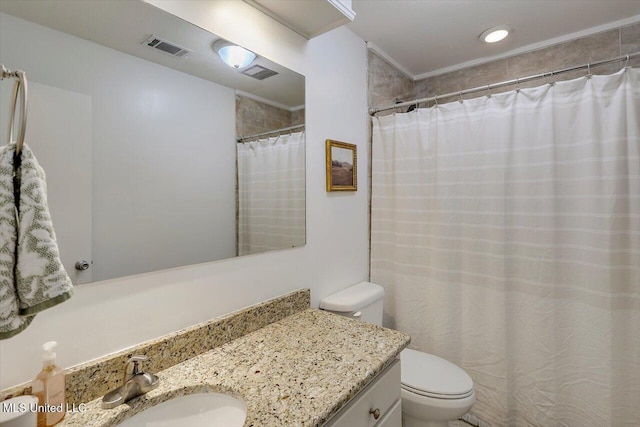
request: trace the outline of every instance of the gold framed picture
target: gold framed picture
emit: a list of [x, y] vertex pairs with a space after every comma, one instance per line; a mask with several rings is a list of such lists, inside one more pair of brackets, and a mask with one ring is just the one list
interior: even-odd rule
[[357, 145], [326, 139], [326, 187], [328, 192], [339, 191], [357, 191]]

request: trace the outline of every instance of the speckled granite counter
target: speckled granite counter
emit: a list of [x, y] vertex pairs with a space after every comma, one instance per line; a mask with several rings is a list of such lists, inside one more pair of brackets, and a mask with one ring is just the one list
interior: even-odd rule
[[392, 361], [409, 342], [409, 336], [399, 332], [357, 322], [347, 318], [314, 309], [306, 309], [212, 350], [157, 373], [161, 380], [159, 388], [114, 409], [104, 410], [100, 408], [100, 398], [87, 403], [87, 412], [68, 415], [59, 426], [112, 426], [135, 414], [159, 403], [181, 395], [210, 391], [227, 393], [243, 399], [247, 406], [247, 418], [245, 426], [318, 426], [326, 421]]
[[[310, 289], [300, 289], [241, 309], [236, 311], [159, 337], [133, 346], [118, 352], [108, 354], [66, 369], [66, 399], [68, 404], [73, 405], [88, 402], [102, 396], [122, 383], [124, 365], [133, 354], [148, 356], [149, 360], [144, 363], [144, 369], [150, 372], [159, 372], [204, 353], [286, 317], [304, 310], [310, 308]], [[13, 397], [31, 393], [31, 382], [0, 390], [0, 401]]]

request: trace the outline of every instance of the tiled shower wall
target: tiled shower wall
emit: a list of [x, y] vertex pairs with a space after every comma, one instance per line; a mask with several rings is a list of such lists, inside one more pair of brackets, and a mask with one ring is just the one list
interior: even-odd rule
[[246, 136], [271, 131], [304, 123], [305, 109], [293, 111], [278, 108], [237, 94], [236, 99], [236, 131], [238, 136]]
[[407, 101], [415, 98], [413, 93], [414, 89], [414, 82], [371, 50], [368, 50], [368, 97], [369, 107], [378, 107], [391, 105], [398, 101]]
[[[369, 102], [371, 107], [379, 107], [391, 105], [397, 100], [405, 101], [460, 91], [466, 89], [517, 78], [602, 60], [640, 51], [640, 22], [631, 25], [599, 33], [506, 58], [420, 80], [414, 82], [374, 53], [369, 50]], [[593, 74], [604, 74], [614, 72], [620, 69], [625, 63], [619, 63], [591, 69]], [[577, 71], [554, 77], [554, 80], [575, 78], [586, 73], [583, 71]], [[548, 80], [539, 79], [519, 86], [538, 86]], [[640, 58], [629, 60], [629, 65], [640, 68]], [[493, 90], [495, 92], [515, 89], [515, 85]], [[486, 95], [485, 91], [464, 98]]]

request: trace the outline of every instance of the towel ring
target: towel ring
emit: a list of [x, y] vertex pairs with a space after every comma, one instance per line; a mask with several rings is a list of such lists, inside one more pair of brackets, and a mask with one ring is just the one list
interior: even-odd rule
[[16, 71], [15, 74], [19, 80], [15, 83], [14, 88], [11, 107], [11, 112], [9, 128], [9, 142], [13, 141], [13, 134], [18, 98], [18, 94], [20, 94], [20, 103], [21, 107], [20, 114], [20, 118], [18, 126], [18, 131], [16, 143], [16, 154], [20, 153], [24, 144], [27, 120], [27, 82], [25, 73], [22, 71]]
[[11, 77], [19, 79], [14, 86], [12, 98], [11, 111], [8, 136], [8, 141], [10, 144], [13, 140], [13, 131], [15, 123], [16, 110], [17, 106], [18, 96], [20, 93], [20, 101], [21, 105], [20, 118], [18, 128], [18, 137], [16, 143], [16, 154], [20, 153], [24, 144], [27, 120], [27, 93], [28, 89], [26, 75], [25, 71], [19, 71], [11, 72], [3, 64], [1, 67], [1, 72], [0, 79], [10, 78]]

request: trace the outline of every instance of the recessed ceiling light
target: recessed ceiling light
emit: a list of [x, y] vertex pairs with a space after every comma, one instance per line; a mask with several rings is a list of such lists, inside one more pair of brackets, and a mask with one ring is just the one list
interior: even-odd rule
[[487, 43], [494, 43], [502, 40], [508, 36], [512, 30], [511, 26], [505, 25], [500, 25], [488, 29], [483, 32], [480, 36], [481, 40]]
[[214, 43], [213, 47], [225, 64], [238, 69], [247, 67], [249, 65], [254, 61], [256, 57], [255, 53], [227, 41], [221, 39]]

